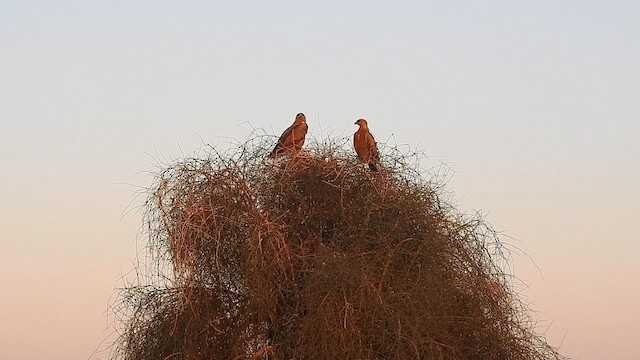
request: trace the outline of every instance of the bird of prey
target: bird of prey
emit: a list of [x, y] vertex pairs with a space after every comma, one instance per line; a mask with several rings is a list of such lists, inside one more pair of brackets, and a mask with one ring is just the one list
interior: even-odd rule
[[359, 119], [354, 123], [360, 127], [354, 134], [354, 147], [360, 161], [364, 163], [368, 163], [370, 170], [374, 171], [378, 171], [377, 165], [379, 162], [379, 155], [375, 139], [369, 131], [368, 125], [366, 119]]
[[280, 137], [272, 152], [267, 156], [272, 158], [284, 153], [296, 153], [300, 151], [304, 143], [308, 127], [306, 123], [306, 116], [302, 113], [298, 113], [293, 124], [284, 131]]

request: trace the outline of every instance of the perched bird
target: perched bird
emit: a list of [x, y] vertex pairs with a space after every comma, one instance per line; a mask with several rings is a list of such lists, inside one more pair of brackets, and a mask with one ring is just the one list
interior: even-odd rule
[[272, 152], [267, 156], [272, 158], [284, 153], [296, 153], [300, 151], [304, 143], [308, 127], [306, 123], [306, 116], [302, 113], [298, 113], [293, 124], [284, 131], [280, 137]]
[[359, 119], [354, 123], [360, 127], [354, 134], [354, 147], [360, 161], [368, 164], [369, 168], [373, 171], [378, 171], [376, 163], [379, 163], [379, 155], [375, 139], [369, 131], [368, 125], [366, 119]]

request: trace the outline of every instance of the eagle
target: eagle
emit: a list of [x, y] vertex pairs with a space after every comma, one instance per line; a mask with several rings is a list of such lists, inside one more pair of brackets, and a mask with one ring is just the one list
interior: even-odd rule
[[298, 113], [293, 124], [284, 131], [280, 137], [276, 145], [268, 157], [274, 158], [283, 153], [296, 153], [300, 151], [304, 143], [306, 134], [309, 126], [306, 123], [306, 116], [302, 113]]
[[354, 147], [360, 161], [364, 163], [368, 163], [370, 170], [374, 171], [378, 171], [377, 165], [379, 162], [379, 155], [375, 139], [369, 131], [368, 124], [365, 119], [359, 119], [354, 123], [360, 127], [354, 134]]

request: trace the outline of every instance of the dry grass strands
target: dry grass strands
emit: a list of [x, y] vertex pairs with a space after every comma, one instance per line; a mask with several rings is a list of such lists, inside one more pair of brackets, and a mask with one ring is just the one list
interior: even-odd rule
[[127, 360], [182, 359], [560, 359], [564, 358], [535, 333], [526, 310], [512, 290], [502, 269], [497, 264], [502, 260], [494, 231], [480, 219], [467, 220], [439, 198], [436, 186], [424, 181], [406, 160], [392, 151], [382, 160], [383, 171], [373, 174], [337, 143], [325, 143], [292, 158], [265, 159], [269, 146], [257, 140], [225, 154], [212, 153], [205, 159], [186, 159], [160, 173], [150, 195], [147, 221], [150, 233], [150, 246], [159, 261], [170, 263], [167, 285], [136, 285], [122, 291], [123, 326], [114, 357]]

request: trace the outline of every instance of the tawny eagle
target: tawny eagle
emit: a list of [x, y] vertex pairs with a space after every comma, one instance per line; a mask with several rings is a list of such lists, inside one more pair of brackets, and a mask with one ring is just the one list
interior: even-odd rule
[[281, 154], [286, 153], [296, 153], [300, 151], [304, 143], [308, 127], [306, 123], [306, 116], [302, 113], [298, 113], [293, 124], [284, 131], [280, 137], [275, 147], [269, 155], [269, 157], [276, 157]]
[[369, 168], [373, 171], [377, 171], [377, 164], [379, 164], [379, 154], [375, 140], [369, 130], [367, 121], [364, 119], [359, 119], [354, 123], [360, 127], [354, 134], [354, 147], [360, 161], [364, 163], [368, 163]]

